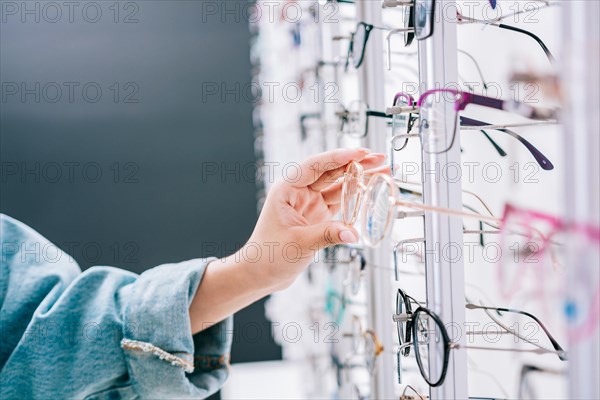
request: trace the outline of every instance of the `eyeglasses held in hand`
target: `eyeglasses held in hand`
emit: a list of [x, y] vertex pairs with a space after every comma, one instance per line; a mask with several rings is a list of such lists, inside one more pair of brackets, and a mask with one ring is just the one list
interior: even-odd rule
[[445, 215], [466, 218], [473, 218], [477, 220], [498, 223], [498, 219], [494, 217], [456, 210], [431, 206], [420, 203], [403, 201], [397, 198], [399, 190], [390, 176], [383, 174], [374, 174], [365, 187], [364, 182], [364, 172], [362, 166], [355, 162], [351, 162], [348, 166], [345, 173], [342, 186], [341, 209], [343, 222], [347, 225], [353, 225], [356, 221], [362, 205], [363, 209], [362, 231], [366, 245], [374, 247], [379, 244], [390, 230], [395, 217], [395, 207], [404, 207], [419, 211], [436, 212]]

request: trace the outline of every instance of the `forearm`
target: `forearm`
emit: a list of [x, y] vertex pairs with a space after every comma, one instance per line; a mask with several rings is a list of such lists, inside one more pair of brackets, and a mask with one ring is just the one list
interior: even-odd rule
[[193, 299], [189, 309], [192, 333], [195, 334], [219, 322], [243, 308], [279, 289], [272, 284], [272, 280], [264, 277], [259, 263], [245, 261], [243, 257], [237, 253], [223, 259], [213, 261], [207, 267], [202, 280]]

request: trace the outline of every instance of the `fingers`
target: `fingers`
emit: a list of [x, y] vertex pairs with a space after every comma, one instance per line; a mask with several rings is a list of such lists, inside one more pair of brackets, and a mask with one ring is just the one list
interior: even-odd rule
[[[348, 164], [346, 164], [336, 169], [325, 171], [318, 180], [309, 186], [310, 189], [316, 191], [320, 191], [336, 183], [337, 179], [344, 175]], [[373, 153], [366, 156], [360, 163], [366, 171], [367, 170], [381, 166], [385, 160], [385, 154], [379, 153]]]
[[337, 169], [347, 164], [351, 161], [361, 161], [371, 152], [367, 149], [338, 149], [313, 156], [303, 162], [300, 166], [300, 175], [297, 181], [292, 184], [296, 187], [306, 187], [316, 182], [325, 172]]
[[341, 209], [341, 204], [334, 204], [329, 206], [329, 211], [332, 215], [336, 215]]
[[382, 166], [375, 168], [370, 169], [365, 171], [365, 176], [368, 177], [372, 176], [376, 174], [383, 174], [390, 175], [391, 173], [391, 167], [388, 165], [384, 165], [386, 166]]
[[349, 227], [338, 221], [330, 221], [324, 223], [302, 227], [300, 228], [302, 237], [306, 240], [305, 245], [312, 249], [316, 246], [319, 249], [338, 244], [348, 244], [358, 242], [359, 238], [358, 232], [353, 227]]
[[341, 203], [341, 196], [343, 183], [340, 182], [333, 185], [322, 191], [321, 193], [324, 200], [327, 205], [335, 205]]

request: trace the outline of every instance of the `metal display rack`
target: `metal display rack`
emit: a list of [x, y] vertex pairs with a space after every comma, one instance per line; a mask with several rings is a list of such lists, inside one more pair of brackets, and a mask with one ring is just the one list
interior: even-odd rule
[[[561, 85], [562, 121], [564, 168], [562, 179], [566, 220], [600, 225], [600, 134], [600, 94], [600, 32], [597, 21], [600, 10], [600, 1], [573, 0], [561, 4], [563, 38], [559, 82], [570, 82]], [[302, 138], [290, 138], [286, 141], [269, 130], [269, 126], [277, 126], [266, 121], [260, 132], [266, 143], [273, 142], [264, 150], [265, 158], [295, 160], [308, 149], [325, 151], [340, 145], [365, 146], [382, 153], [389, 154], [388, 120], [373, 117], [369, 122], [369, 130], [379, 133], [353, 140], [340, 139], [332, 121], [339, 106], [356, 97], [347, 83], [342, 83], [345, 43], [341, 38], [358, 20], [383, 27], [382, 1], [376, 0], [352, 2], [296, 2], [312, 13], [306, 24], [317, 24], [317, 38], [312, 38], [313, 52], [298, 49], [293, 62], [304, 61], [304, 65], [288, 65], [281, 68], [297, 68], [300, 75], [307, 71], [306, 66], [326, 62], [330, 66], [318, 68], [317, 85], [333, 78], [338, 90], [328, 94], [319, 86], [317, 104], [307, 105], [318, 112], [320, 120], [316, 134], [303, 132]], [[390, 265], [390, 250], [394, 245], [392, 238], [385, 238], [377, 249], [364, 249], [367, 261], [360, 303], [365, 302], [364, 324], [377, 333], [386, 352], [376, 359], [376, 371], [370, 381], [369, 395], [361, 394], [355, 381], [342, 382], [333, 396], [326, 384], [310, 392], [316, 398], [398, 399], [401, 393], [393, 372], [401, 369], [392, 353], [397, 345], [395, 329], [390, 316], [395, 313], [392, 296], [397, 287], [383, 266]], [[424, 218], [426, 306], [440, 316], [446, 326], [466, 327], [466, 262], [462, 258], [435, 258], [436, 250], [446, 245], [463, 246], [464, 228], [460, 219], [426, 211]], [[420, 88], [451, 87], [459, 81], [457, 20], [435, 17], [432, 37], [418, 42], [418, 62]], [[450, 165], [462, 165], [462, 147], [458, 133], [453, 146], [448, 152], [435, 154], [421, 153], [421, 174], [423, 203], [430, 206], [460, 210], [463, 206], [463, 182], [436, 179], [436, 173]], [[569, 342], [568, 399], [600, 399], [600, 330], [597, 325], [591, 336]], [[384, 57], [386, 45], [381, 34], [371, 34], [362, 67], [349, 73], [356, 82], [356, 93], [372, 110], [386, 110], [386, 83]], [[470, 395], [470, 361], [465, 346], [467, 338], [466, 334], [453, 338], [459, 348], [452, 349], [445, 381], [441, 386], [429, 389], [429, 399], [467, 399]], [[571, 243], [568, 274], [569, 287], [578, 293], [577, 301], [592, 304], [599, 281], [581, 280], [582, 276], [598, 277], [597, 250], [589, 247], [585, 252]], [[270, 107], [290, 121], [297, 121], [305, 110], [298, 104], [267, 104], [261, 105], [263, 115], [269, 115]], [[454, 109], [436, 109], [444, 123], [435, 125], [439, 135], [449, 135], [454, 125]], [[440, 371], [442, 355], [431, 351], [429, 359], [429, 370]], [[336, 12], [337, 24], [323, 23], [333, 15], [330, 7], [353, 7], [352, 12]], [[272, 44], [262, 46], [265, 52], [282, 49], [274, 45], [280, 38], [270, 37], [263, 40]], [[455, 0], [434, 0], [438, 6], [451, 10]], [[262, 63], [263, 71], [278, 66], [267, 61]], [[283, 23], [280, 32], [284, 36], [290, 28]], [[321, 383], [323, 371], [313, 367]], [[348, 332], [348, 325], [341, 324], [340, 333]], [[311, 285], [321, 283], [312, 273]], [[569, 298], [562, 303], [572, 305], [576, 301]], [[343, 338], [335, 345], [346, 346]], [[288, 130], [290, 137], [299, 132]], [[270, 35], [278, 30], [269, 27]]]
[[[439, 315], [446, 324], [452, 323], [465, 327], [464, 267], [461, 259], [440, 258], [436, 263], [433, 259], [436, 245], [442, 248], [450, 243], [463, 247], [463, 228], [459, 219], [428, 212], [425, 217], [427, 293], [427, 305]], [[433, 35], [429, 39], [419, 42], [420, 70], [423, 87], [446, 87], [447, 83], [458, 82], [457, 63], [457, 44], [456, 23], [442, 18], [435, 20]], [[467, 376], [464, 372], [467, 368], [466, 350], [452, 351], [446, 379], [442, 386], [431, 390], [431, 398], [447, 399], [452, 398], [458, 399], [468, 398]], [[425, 204], [454, 209], [461, 209], [462, 205], [461, 183], [435, 179], [435, 175], [423, 173], [423, 199]], [[444, 169], [449, 164], [460, 165], [460, 137], [457, 137], [452, 149], [445, 153], [423, 155], [423, 172]], [[454, 121], [451, 115], [453, 110], [443, 109], [438, 111], [445, 117], [445, 123], [435, 126], [441, 130], [440, 135], [450, 135], [454, 126]], [[440, 371], [442, 354], [431, 354], [430, 368]], [[465, 345], [465, 337], [461, 334], [461, 344]]]

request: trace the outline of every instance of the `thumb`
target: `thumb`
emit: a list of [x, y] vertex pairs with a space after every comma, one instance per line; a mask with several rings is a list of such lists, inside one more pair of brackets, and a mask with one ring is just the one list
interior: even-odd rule
[[330, 221], [324, 223], [308, 226], [303, 229], [303, 235], [309, 243], [309, 246], [316, 246], [320, 249], [333, 245], [340, 244], [349, 244], [358, 242], [359, 238], [359, 234], [354, 227], [347, 226], [339, 221]]

